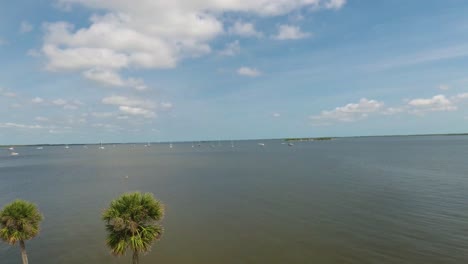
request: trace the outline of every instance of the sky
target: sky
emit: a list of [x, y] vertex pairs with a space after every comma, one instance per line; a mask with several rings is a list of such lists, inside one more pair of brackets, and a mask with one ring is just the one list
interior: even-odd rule
[[437, 1], [374, 0], [134, 0], [18, 0], [0, 2], [0, 145], [16, 144], [224, 140], [266, 138], [448, 133], [468, 133], [468, 1], [460, 0]]

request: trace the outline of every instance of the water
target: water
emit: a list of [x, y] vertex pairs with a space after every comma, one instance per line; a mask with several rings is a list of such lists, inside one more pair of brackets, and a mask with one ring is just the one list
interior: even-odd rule
[[[105, 245], [104, 223], [100, 219], [100, 214], [113, 198], [125, 191], [137, 190], [153, 193], [166, 204], [165, 231], [162, 240], [156, 243], [149, 254], [142, 257], [141, 263], [191, 263], [195, 264], [242, 263], [347, 263], [352, 264], [377, 263], [382, 264], [395, 263], [468, 263], [468, 136], [402, 137], [343, 139], [331, 141], [299, 142], [290, 148], [279, 141], [264, 141], [265, 148], [252, 141], [234, 142], [234, 149], [229, 142], [192, 148], [192, 143], [182, 144], [154, 144], [150, 147], [126, 145], [106, 146], [106, 150], [98, 150], [98, 146], [81, 147], [73, 146], [67, 150], [62, 147], [45, 147], [43, 151], [25, 147], [16, 148], [19, 157], [9, 157], [6, 150], [0, 151], [0, 207], [17, 198], [35, 201], [45, 216], [40, 236], [26, 243], [31, 263], [57, 264], [68, 263], [130, 263], [130, 254], [120, 258], [112, 257]], [[20, 263], [19, 248], [0, 243], [0, 263], [7, 264]]]

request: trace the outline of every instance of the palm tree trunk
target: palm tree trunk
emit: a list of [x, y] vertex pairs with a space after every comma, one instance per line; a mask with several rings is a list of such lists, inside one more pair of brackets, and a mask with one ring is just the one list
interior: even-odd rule
[[20, 246], [21, 250], [22, 260], [23, 264], [28, 264], [28, 259], [27, 255], [24, 241], [21, 240], [20, 242]]
[[139, 262], [139, 258], [138, 253], [139, 252], [135, 251], [133, 253], [133, 264], [138, 264]]

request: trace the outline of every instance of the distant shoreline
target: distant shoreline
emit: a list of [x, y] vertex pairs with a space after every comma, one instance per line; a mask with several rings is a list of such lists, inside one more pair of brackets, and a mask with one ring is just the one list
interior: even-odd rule
[[[468, 133], [449, 133], [447, 134], [419, 134], [397, 135], [379, 135], [357, 136], [348, 136], [326, 137], [313, 137], [281, 138], [259, 139], [248, 139], [226, 140], [206, 140], [198, 141], [200, 140], [190, 141], [172, 141], [150, 142], [148, 143], [155, 144], [184, 143], [195, 142], [204, 143], [219, 142], [242, 141], [269, 140], [297, 141], [325, 141], [342, 138], [363, 138], [386, 137], [411, 137], [434, 136], [468, 136]], [[9, 147], [16, 147], [23, 146], [27, 147], [52, 146], [77, 146], [96, 145], [101, 143], [73, 143], [65, 144], [67, 143], [55, 144], [24, 144], [0, 145], [0, 148]], [[115, 145], [138, 144], [146, 144], [149, 142], [128, 142], [126, 143], [102, 143], [102, 145]]]

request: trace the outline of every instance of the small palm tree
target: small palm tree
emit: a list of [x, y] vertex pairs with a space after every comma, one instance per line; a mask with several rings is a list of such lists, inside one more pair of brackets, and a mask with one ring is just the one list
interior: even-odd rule
[[25, 241], [32, 239], [39, 233], [39, 225], [43, 218], [43, 217], [37, 208], [35, 204], [22, 200], [17, 200], [4, 207], [2, 211], [0, 211], [0, 238], [6, 242], [12, 245], [16, 244], [18, 241], [20, 246], [23, 264], [28, 264], [28, 259], [25, 246]]
[[158, 223], [163, 217], [164, 213], [163, 205], [149, 193], [143, 194], [139, 192], [125, 194], [110, 203], [110, 207], [103, 212], [102, 219], [106, 222], [107, 238], [106, 243], [110, 248], [112, 253], [117, 256], [125, 254], [129, 247], [133, 252], [133, 264], [139, 264], [139, 253], [144, 253], [149, 251], [153, 242], [161, 237], [163, 230]]

